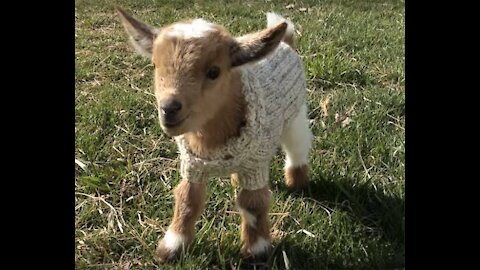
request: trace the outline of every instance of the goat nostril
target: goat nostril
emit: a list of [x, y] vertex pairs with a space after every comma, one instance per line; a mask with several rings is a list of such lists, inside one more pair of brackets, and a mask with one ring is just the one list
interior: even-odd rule
[[171, 100], [161, 104], [161, 106], [160, 106], [163, 112], [167, 114], [168, 113], [175, 113], [181, 110], [182, 106], [183, 105], [179, 102], [175, 100]]

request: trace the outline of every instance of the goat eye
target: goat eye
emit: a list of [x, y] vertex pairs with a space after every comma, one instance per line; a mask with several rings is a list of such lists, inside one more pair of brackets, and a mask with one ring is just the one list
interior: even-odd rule
[[208, 79], [214, 80], [218, 77], [220, 73], [220, 69], [218, 67], [214, 66], [213, 66], [209, 68], [206, 75]]

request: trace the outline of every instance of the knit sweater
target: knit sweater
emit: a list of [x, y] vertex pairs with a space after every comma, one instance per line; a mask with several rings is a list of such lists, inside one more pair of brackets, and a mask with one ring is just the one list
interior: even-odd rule
[[191, 182], [207, 181], [209, 177], [225, 177], [233, 173], [237, 173], [240, 187], [250, 190], [255, 190], [267, 186], [269, 179], [269, 165], [280, 144], [280, 140], [284, 127], [289, 125], [299, 112], [300, 108], [305, 102], [306, 83], [302, 61], [296, 52], [282, 41], [279, 46], [271, 53], [260, 61], [239, 67], [243, 86], [243, 92], [247, 105], [246, 124], [241, 130], [239, 136], [228, 140], [226, 144], [218, 149], [207, 158], [200, 157], [191, 151], [186, 140], [183, 135], [175, 137], [178, 145], [181, 159], [180, 173], [183, 178]]

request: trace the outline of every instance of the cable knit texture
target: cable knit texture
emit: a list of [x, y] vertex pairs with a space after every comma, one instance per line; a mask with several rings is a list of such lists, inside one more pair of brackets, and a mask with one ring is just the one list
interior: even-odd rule
[[179, 148], [181, 159], [181, 176], [191, 182], [207, 181], [209, 177], [225, 177], [233, 173], [237, 173], [240, 187], [251, 190], [255, 190], [263, 187], [268, 184], [269, 176], [269, 166], [272, 158], [280, 145], [280, 140], [283, 129], [288, 126], [298, 113], [301, 107], [305, 102], [306, 83], [302, 61], [296, 52], [286, 44], [281, 42], [276, 50], [260, 61], [240, 67], [243, 91], [247, 105], [246, 125], [242, 129], [239, 137], [233, 138], [207, 158], [202, 158], [194, 154], [189, 148], [188, 144], [183, 135], [175, 137]]

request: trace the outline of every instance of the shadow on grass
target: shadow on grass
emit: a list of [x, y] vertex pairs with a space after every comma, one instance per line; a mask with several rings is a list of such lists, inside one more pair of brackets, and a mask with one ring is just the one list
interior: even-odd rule
[[[369, 181], [363, 182], [351, 179], [344, 179], [331, 176], [320, 176], [311, 180], [309, 191], [303, 196], [312, 198], [326, 203], [333, 208], [348, 212], [354, 217], [369, 227], [375, 227], [381, 230], [386, 240], [400, 242], [404, 242], [404, 228], [403, 224], [405, 203], [403, 198], [392, 195], [388, 195], [380, 188], [376, 189]], [[341, 202], [349, 202], [347, 205]]]
[[[335, 211], [346, 213], [355, 223], [360, 222], [373, 230], [372, 237], [378, 237], [378, 240], [364, 239], [369, 236], [363, 232], [359, 232], [359, 236], [353, 236], [354, 240], [346, 238], [333, 242], [337, 247], [331, 247], [332, 242], [322, 237], [315, 238], [315, 243], [307, 245], [295, 234], [287, 235], [274, 244], [274, 250], [266, 263], [252, 263], [239, 260], [239, 246], [228, 244], [219, 246], [218, 239], [211, 239], [203, 238], [192, 246], [187, 256], [174, 265], [179, 268], [187, 268], [195, 264], [196, 259], [201, 258], [204, 265], [213, 266], [208, 269], [397, 269], [405, 267], [404, 254], [404, 229], [403, 225], [404, 209], [404, 199], [393, 196], [389, 196], [379, 189], [375, 190], [371, 184], [332, 175], [325, 177], [315, 173], [315, 177], [311, 181], [309, 191], [304, 193], [290, 193], [301, 200], [310, 198]], [[363, 252], [357, 245], [371, 243], [366, 249], [367, 256], [362, 256]], [[355, 247], [350, 246], [342, 241], [355, 241]], [[287, 190], [283, 185], [279, 185], [280, 192]]]
[[278, 245], [273, 256], [277, 262], [274, 264], [283, 270], [283, 257], [282, 250], [286, 251], [295, 261], [291, 262], [293, 269], [295, 264], [300, 265], [302, 269], [340, 269], [393, 269], [405, 267], [404, 235], [404, 211], [405, 203], [403, 198], [387, 195], [383, 190], [375, 189], [371, 183], [333, 176], [319, 176], [315, 178], [311, 179], [309, 190], [302, 193], [292, 192], [290, 194], [299, 198], [310, 198], [335, 211], [345, 212], [353, 221], [358, 222], [371, 229], [373, 237], [378, 237], [378, 241], [372, 242], [378, 245], [368, 248], [368, 255], [363, 258], [352, 256], [355, 262], [345, 262], [350, 257], [346, 249], [343, 256], [334, 252], [329, 254], [327, 244], [319, 244], [315, 249], [307, 250], [291, 236], [284, 237]]

